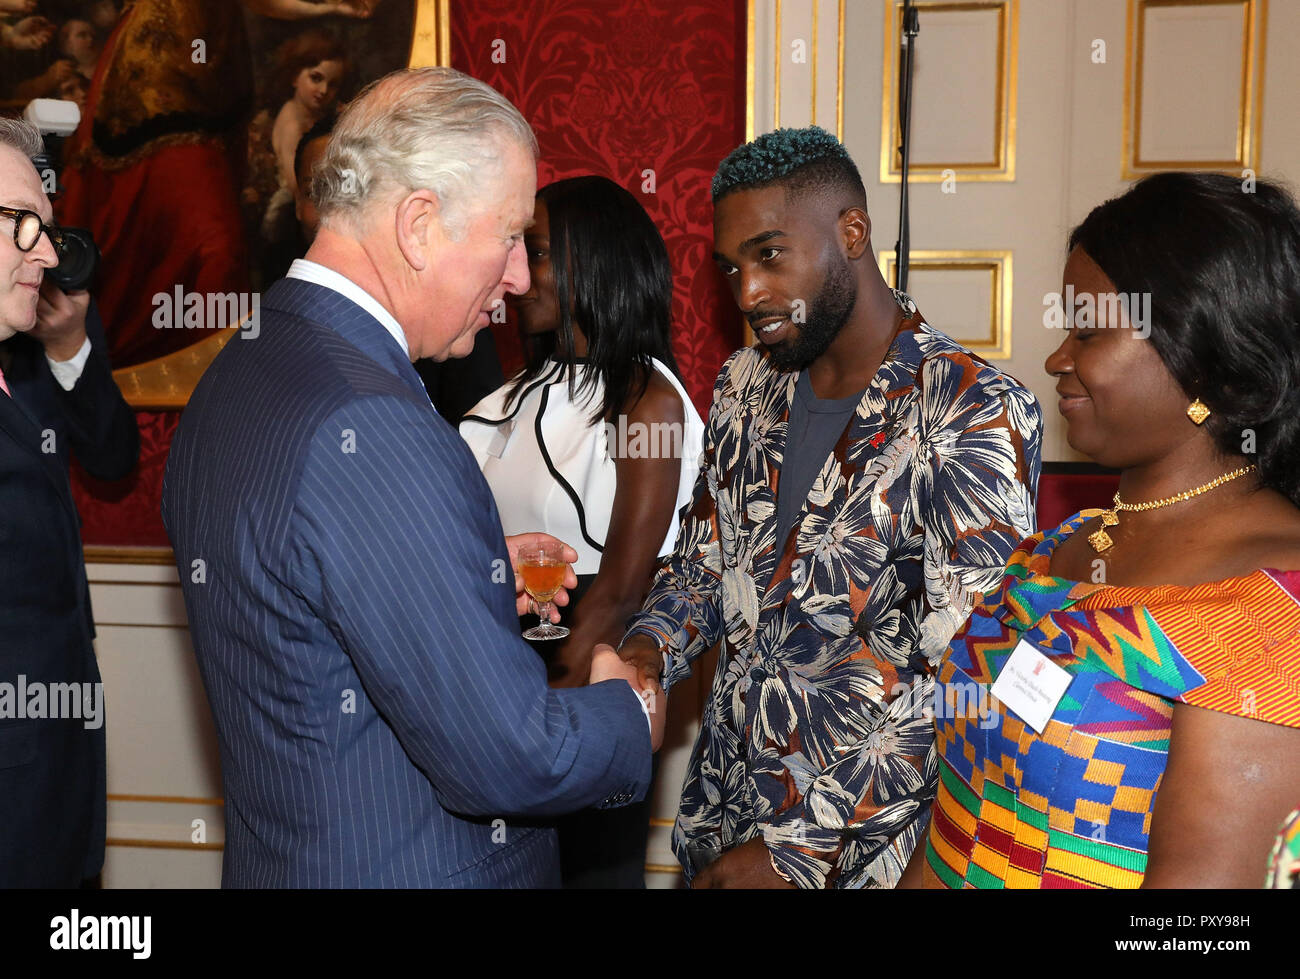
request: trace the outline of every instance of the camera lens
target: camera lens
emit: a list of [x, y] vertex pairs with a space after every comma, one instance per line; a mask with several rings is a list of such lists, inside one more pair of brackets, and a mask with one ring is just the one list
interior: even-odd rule
[[76, 228], [63, 228], [63, 243], [57, 249], [60, 264], [44, 273], [51, 281], [65, 291], [82, 290], [88, 288], [96, 273], [99, 260], [99, 253], [88, 230]]

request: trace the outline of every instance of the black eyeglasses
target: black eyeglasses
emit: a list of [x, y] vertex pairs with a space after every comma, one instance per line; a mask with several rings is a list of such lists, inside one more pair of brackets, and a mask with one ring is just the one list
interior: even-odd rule
[[14, 219], [13, 240], [20, 251], [29, 252], [36, 246], [43, 231], [56, 249], [61, 248], [63, 243], [63, 233], [57, 226], [43, 224], [39, 214], [29, 210], [0, 206], [0, 214]]

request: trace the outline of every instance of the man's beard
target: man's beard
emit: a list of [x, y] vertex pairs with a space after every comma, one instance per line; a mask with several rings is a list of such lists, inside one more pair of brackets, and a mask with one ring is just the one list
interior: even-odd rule
[[849, 319], [855, 306], [857, 293], [853, 276], [847, 261], [843, 261], [834, 268], [818, 294], [808, 305], [806, 322], [800, 325], [794, 338], [768, 349], [771, 366], [781, 371], [795, 371], [804, 369], [826, 351]]

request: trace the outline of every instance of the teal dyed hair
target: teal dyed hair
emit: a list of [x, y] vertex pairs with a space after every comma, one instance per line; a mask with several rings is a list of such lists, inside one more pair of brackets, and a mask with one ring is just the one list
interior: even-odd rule
[[803, 128], [782, 128], [764, 134], [732, 151], [720, 164], [712, 182], [712, 198], [714, 203], [735, 190], [760, 188], [777, 183], [785, 184], [788, 191], [820, 190], [835, 187], [861, 194], [865, 204], [865, 190], [859, 171], [843, 145], [834, 135], [816, 125]]

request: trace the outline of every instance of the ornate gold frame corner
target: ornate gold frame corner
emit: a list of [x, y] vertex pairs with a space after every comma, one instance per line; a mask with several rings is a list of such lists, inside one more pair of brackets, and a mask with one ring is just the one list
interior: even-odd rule
[[[997, 110], [995, 114], [994, 157], [992, 161], [960, 164], [910, 161], [910, 181], [921, 183], [942, 182], [946, 170], [953, 170], [961, 182], [1014, 182], [1016, 178], [1016, 122], [1018, 91], [1019, 0], [916, 0], [920, 11], [942, 12], [997, 10], [999, 15], [999, 34], [997, 58]], [[897, 151], [898, 131], [897, 53], [901, 31], [902, 5], [898, 0], [886, 0], [885, 11], [881, 118], [880, 183], [898, 183], [902, 179]]]
[[[1127, 9], [1121, 176], [1125, 180], [1136, 180], [1147, 174], [1169, 170], [1205, 170], [1238, 174], [1247, 169], [1258, 171], [1260, 160], [1268, 0], [1128, 0]], [[1151, 7], [1229, 6], [1234, 4], [1242, 5], [1243, 27], [1241, 74], [1242, 90], [1238, 113], [1236, 158], [1232, 160], [1141, 160], [1141, 107], [1143, 80], [1145, 13]]]
[[[989, 320], [988, 340], [974, 342], [954, 337], [956, 341], [981, 357], [1004, 360], [1011, 357], [1012, 339], [1013, 252], [1009, 250], [960, 250], [911, 250], [909, 258], [911, 268], [933, 271], [972, 270], [987, 270], [991, 277]], [[877, 262], [887, 282], [892, 282], [897, 254], [891, 249], [878, 252]]]

